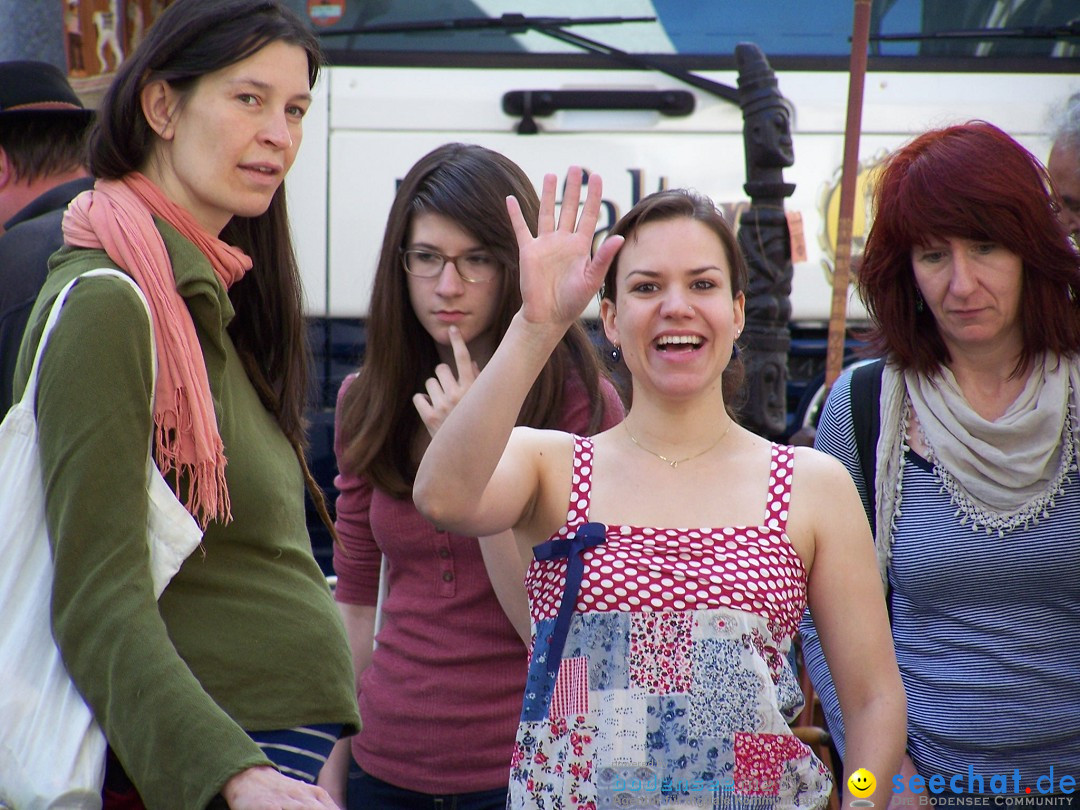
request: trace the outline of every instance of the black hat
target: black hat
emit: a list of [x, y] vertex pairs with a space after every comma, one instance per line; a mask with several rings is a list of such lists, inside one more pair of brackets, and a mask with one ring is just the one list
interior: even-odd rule
[[85, 109], [64, 75], [57, 67], [49, 63], [34, 61], [9, 61], [0, 63], [0, 120], [27, 115], [54, 115], [77, 116], [88, 119], [93, 116], [93, 110]]

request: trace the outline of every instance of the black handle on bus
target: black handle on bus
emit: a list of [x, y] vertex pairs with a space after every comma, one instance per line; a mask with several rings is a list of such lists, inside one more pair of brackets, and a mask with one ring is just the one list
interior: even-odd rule
[[695, 99], [691, 92], [683, 90], [521, 90], [505, 92], [502, 102], [503, 111], [509, 115], [523, 117], [517, 128], [518, 134], [533, 134], [539, 131], [533, 116], [549, 116], [560, 110], [654, 110], [666, 116], [686, 116], [691, 114], [695, 107]]

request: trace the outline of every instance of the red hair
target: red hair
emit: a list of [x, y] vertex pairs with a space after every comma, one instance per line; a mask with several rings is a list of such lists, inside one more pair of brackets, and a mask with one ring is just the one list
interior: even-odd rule
[[888, 355], [903, 368], [931, 375], [951, 359], [929, 308], [917, 309], [918, 294], [911, 263], [911, 249], [935, 238], [956, 237], [999, 244], [1020, 257], [1023, 263], [1020, 315], [1024, 345], [1015, 372], [1024, 369], [1035, 356], [1047, 352], [1070, 354], [1080, 351], [1080, 260], [1058, 220], [1047, 173], [1039, 161], [1006, 133], [987, 122], [977, 121], [924, 133], [888, 157], [873, 191], [875, 216], [858, 273], [859, 292], [874, 323], [865, 337], [873, 354]]

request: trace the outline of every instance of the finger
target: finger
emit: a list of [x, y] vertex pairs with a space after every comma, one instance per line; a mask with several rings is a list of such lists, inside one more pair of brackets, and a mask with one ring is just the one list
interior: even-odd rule
[[411, 398], [414, 406], [425, 425], [429, 424], [435, 413], [432, 403], [429, 397], [425, 394], [417, 393]]
[[469, 353], [467, 344], [456, 326], [451, 326], [449, 330], [449, 337], [455, 361], [456, 368], [459, 380], [470, 382], [476, 377], [473, 373], [474, 364]]
[[[435, 370], [435, 377], [438, 381], [438, 384], [443, 400], [449, 399], [453, 400], [460, 387], [453, 371], [448, 364], [439, 364]], [[433, 396], [433, 401], [437, 401]], [[429, 385], [429, 393], [431, 388]]]
[[441, 426], [442, 421], [442, 417], [439, 413], [433, 406], [428, 397], [423, 394], [415, 394], [412, 399], [414, 405], [429, 435], [433, 437]]
[[554, 221], [555, 199], [558, 179], [556, 175], [550, 173], [544, 175], [539, 211], [539, 220], [537, 226], [537, 235], [552, 232], [555, 226]]
[[596, 174], [589, 175], [587, 194], [585, 202], [577, 228], [578, 232], [585, 232], [591, 237], [595, 230], [601, 207], [603, 190], [601, 177]]
[[587, 277], [597, 285], [602, 284], [611, 264], [625, 240], [623, 236], [612, 236], [605, 239], [596, 252], [586, 270]]
[[578, 212], [582, 182], [582, 171], [579, 167], [573, 166], [568, 169], [560, 211], [558, 229], [573, 232]]
[[[433, 405], [437, 408], [441, 402], [446, 399], [446, 382], [444, 382], [450, 373], [448, 367], [444, 364], [440, 364], [435, 371], [436, 376], [426, 380], [425, 384], [426, 392]], [[440, 369], [443, 373], [440, 379]]]
[[533, 238], [533, 234], [529, 226], [526, 222], [518, 201], [513, 195], [506, 197], [506, 208], [511, 221], [512, 227], [519, 249], [530, 242]]
[[320, 808], [325, 808], [325, 810], [338, 810], [338, 806], [328, 792], [324, 789], [320, 787], [316, 787], [315, 797], [317, 800]]

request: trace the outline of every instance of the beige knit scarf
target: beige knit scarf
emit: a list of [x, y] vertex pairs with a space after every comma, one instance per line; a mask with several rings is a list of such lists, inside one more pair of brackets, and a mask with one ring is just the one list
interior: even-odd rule
[[983, 419], [969, 406], [951, 372], [945, 368], [931, 378], [885, 364], [880, 399], [880, 433], [877, 446], [875, 490], [878, 564], [884, 582], [887, 578], [895, 521], [901, 516], [903, 457], [907, 444], [909, 407], [915, 414], [938, 479], [955, 506], [962, 525], [971, 524], [971, 530], [1004, 533], [1047, 517], [1070, 472], [1077, 469], [1077, 444], [1074, 438], [1080, 386], [1080, 359], [1049, 356], [1037, 359], [1022, 392], [998, 420]]

